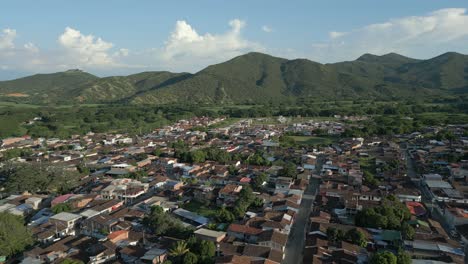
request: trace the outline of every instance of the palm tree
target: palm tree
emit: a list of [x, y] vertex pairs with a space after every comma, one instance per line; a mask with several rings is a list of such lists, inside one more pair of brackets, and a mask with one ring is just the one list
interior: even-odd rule
[[172, 249], [170, 249], [169, 254], [171, 256], [177, 258], [182, 256], [188, 252], [189, 252], [188, 246], [186, 241], [181, 240], [176, 242], [175, 246], [172, 247]]

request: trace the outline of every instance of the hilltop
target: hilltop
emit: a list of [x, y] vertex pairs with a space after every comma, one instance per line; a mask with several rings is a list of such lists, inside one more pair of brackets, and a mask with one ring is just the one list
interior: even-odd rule
[[0, 96], [5, 100], [40, 103], [117, 103], [144, 104], [188, 103], [209, 103], [222, 104], [276, 102], [307, 97], [326, 100], [342, 100], [363, 98], [370, 99], [394, 99], [427, 96], [440, 96], [464, 94], [468, 92], [468, 55], [450, 52], [427, 60], [419, 60], [392, 53], [380, 56], [369, 54], [365, 54], [355, 60], [330, 64], [323, 64], [304, 59], [290, 60], [254, 52], [239, 56], [225, 62], [209, 66], [197, 73], [145, 72], [131, 75], [100, 78], [79, 70], [73, 70], [50, 74], [39, 74], [14, 80], [0, 82]]

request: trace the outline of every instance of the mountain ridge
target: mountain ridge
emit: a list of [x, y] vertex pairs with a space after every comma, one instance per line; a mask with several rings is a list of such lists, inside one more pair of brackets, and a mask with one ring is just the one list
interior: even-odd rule
[[[188, 103], [218, 104], [259, 103], [274, 101], [283, 101], [307, 97], [329, 100], [354, 99], [358, 98], [377, 99], [456, 95], [468, 90], [468, 55], [452, 52], [448, 52], [427, 60], [418, 60], [394, 53], [390, 53], [382, 55], [364, 54], [355, 60], [328, 64], [324, 64], [305, 59], [294, 59], [290, 60], [257, 52], [252, 52], [232, 58], [227, 61], [209, 66], [195, 73], [176, 73], [165, 71], [151, 71], [122, 76], [98, 77], [79, 70], [73, 70], [48, 74], [38, 74], [8, 81], [0, 81], [0, 100], [10, 100], [39, 103], [124, 103], [147, 104]], [[11, 94], [20, 94], [25, 96], [11, 98]]]

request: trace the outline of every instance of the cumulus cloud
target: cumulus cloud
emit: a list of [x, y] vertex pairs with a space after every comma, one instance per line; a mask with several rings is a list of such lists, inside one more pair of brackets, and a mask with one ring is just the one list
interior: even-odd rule
[[383, 54], [391, 52], [395, 52], [418, 58], [427, 58], [438, 55], [449, 50], [454, 50], [462, 52], [468, 52], [468, 17], [467, 10], [463, 8], [450, 8], [435, 11], [423, 16], [414, 16], [391, 19], [382, 23], [372, 24], [346, 32], [342, 32], [334, 31], [329, 33], [329, 40], [321, 43], [313, 43], [311, 58], [325, 62], [331, 62], [354, 59], [364, 53]]
[[159, 52], [160, 58], [167, 64], [180, 67], [186, 69], [194, 69], [201, 65], [205, 66], [210, 63], [219, 62], [250, 51], [260, 51], [265, 49], [261, 45], [243, 38], [242, 34], [242, 30], [246, 25], [245, 21], [234, 19], [229, 22], [230, 29], [226, 33], [216, 34], [208, 33], [200, 34], [189, 24], [183, 20], [177, 21], [174, 30], [170, 35], [164, 46]]
[[15, 39], [17, 35], [16, 32], [16, 30], [7, 28], [8, 29], [3, 29], [0, 34], [0, 50], [12, 49], [15, 47], [14, 42]]
[[109, 51], [115, 46], [111, 42], [107, 42], [100, 38], [92, 35], [86, 35], [75, 29], [68, 27], [66, 27], [64, 32], [59, 36], [58, 41], [67, 56], [67, 60], [79, 66], [112, 66], [116, 64]]
[[33, 53], [37, 53], [39, 52], [39, 48], [33, 43], [31, 42], [29, 42], [23, 45], [23, 46], [25, 50]]
[[[130, 51], [124, 48], [115, 49], [113, 43], [104, 40], [91, 34], [87, 35], [82, 33], [78, 30], [67, 26], [64, 31], [57, 37], [57, 45], [46, 50], [42, 50], [32, 42], [14, 44], [17, 36], [16, 30], [12, 29], [6, 29], [0, 30], [0, 56], [1, 64], [0, 70], [6, 71], [6, 70], [25, 73], [50, 72], [61, 71], [73, 68], [83, 69], [91, 72], [105, 74], [123, 74], [127, 68], [143, 68], [143, 66], [127, 64], [124, 62], [124, 58], [129, 57]], [[0, 78], [2, 78], [1, 71]]]
[[270, 26], [264, 25], [263, 25], [261, 29], [263, 29], [261, 30], [267, 33], [269, 33], [273, 32], [273, 30]]

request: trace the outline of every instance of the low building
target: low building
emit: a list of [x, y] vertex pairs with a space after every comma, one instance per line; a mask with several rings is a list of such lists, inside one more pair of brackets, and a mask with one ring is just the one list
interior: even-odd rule
[[60, 235], [61, 236], [71, 235], [75, 235], [76, 227], [80, 220], [81, 220], [82, 216], [75, 214], [66, 212], [62, 212], [60, 213], [55, 215], [49, 218], [49, 222], [53, 224], [61, 225], [65, 227]]
[[221, 232], [203, 228], [199, 229], [194, 232], [195, 237], [196, 237], [202, 240], [213, 241], [211, 242], [217, 243], [221, 242], [226, 236], [226, 232]]

